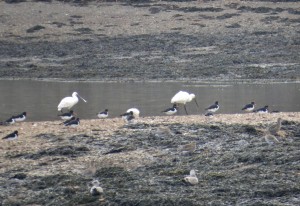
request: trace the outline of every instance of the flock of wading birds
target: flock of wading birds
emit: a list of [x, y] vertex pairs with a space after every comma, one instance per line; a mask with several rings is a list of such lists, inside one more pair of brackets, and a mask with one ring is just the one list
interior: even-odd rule
[[[75, 127], [79, 125], [80, 119], [75, 117], [75, 114], [71, 108], [78, 103], [80, 97], [84, 102], [88, 102], [77, 93], [78, 92], [73, 92], [71, 97], [66, 97], [61, 100], [58, 106], [58, 111], [62, 113], [58, 115], [63, 121], [64, 126], [68, 126]], [[167, 115], [173, 115], [177, 113], [178, 109], [178, 105], [183, 105], [186, 113], [188, 115], [185, 104], [194, 100], [198, 108], [199, 108], [198, 104], [195, 98], [195, 95], [184, 91], [180, 91], [170, 100], [173, 106], [163, 111], [161, 111]], [[275, 137], [278, 133], [281, 127], [282, 119], [278, 117], [277, 124], [270, 127], [266, 130], [265, 139], [269, 144], [274, 142], [278, 142], [277, 138]], [[129, 123], [137, 117], [139, 116], [140, 112], [137, 108], [131, 108], [126, 111], [126, 113], [120, 115], [125, 121]], [[0, 125], [10, 125], [16, 122], [20, 122], [26, 120], [26, 111], [21, 114], [13, 116], [5, 121], [0, 123]], [[268, 105], [254, 111], [255, 104], [256, 103], [252, 102], [246, 105], [241, 109], [244, 111], [251, 112], [264, 113], [268, 113]], [[198, 179], [196, 175], [196, 170], [191, 170], [188, 176], [184, 177], [184, 181], [192, 185], [198, 184]], [[103, 189], [99, 185], [98, 180], [94, 180], [91, 186], [90, 193], [93, 195], [100, 195], [103, 193]], [[218, 100], [210, 106], [206, 108], [207, 114], [206, 112], [205, 116], [212, 116], [219, 108]], [[181, 150], [192, 151], [196, 150], [196, 143], [195, 142], [182, 146]], [[2, 138], [4, 140], [13, 140], [18, 138], [18, 131], [14, 131], [13, 133], [9, 134]], [[97, 114], [98, 118], [104, 119], [108, 117], [108, 109], [105, 109], [104, 111]], [[67, 109], [69, 111], [65, 113], [62, 112]]]
[[[65, 126], [76, 127], [80, 124], [80, 119], [75, 117], [75, 113], [70, 109], [79, 102], [79, 98], [86, 102], [88, 102], [77, 93], [78, 92], [73, 92], [71, 96], [63, 98], [58, 105], [58, 111], [62, 113], [58, 115], [65, 122], [61, 123]], [[173, 106], [161, 112], [167, 115], [175, 115], [178, 111], [178, 105], [183, 105], [185, 110], [186, 114], [188, 114], [186, 107], [186, 103], [191, 102], [193, 99], [199, 109], [199, 106], [195, 98], [195, 94], [184, 91], [180, 91], [175, 94], [171, 100]], [[136, 108], [131, 108], [126, 111], [126, 113], [120, 115], [126, 122], [131, 123], [135, 118], [139, 117], [140, 111]], [[25, 121], [27, 113], [23, 111], [23, 113], [11, 117], [5, 121], [0, 123], [0, 125], [11, 125], [17, 122]], [[246, 104], [242, 109], [243, 111], [261, 113], [268, 113], [268, 105], [265, 106], [256, 110], [255, 110], [255, 102], [251, 102], [250, 104]], [[205, 109], [207, 112], [204, 116], [213, 116], [215, 112], [219, 110], [219, 104], [217, 100], [216, 102]], [[8, 140], [13, 140], [18, 138], [18, 131], [14, 131], [13, 133], [9, 134], [1, 139]], [[108, 109], [105, 110], [97, 114], [98, 118], [103, 119], [109, 117]], [[279, 118], [276, 128], [280, 128], [281, 122], [281, 118]], [[275, 130], [268, 132], [273, 136]], [[66, 110], [67, 108], [68, 112], [63, 113], [63, 110]], [[277, 110], [272, 112], [278, 112]]]

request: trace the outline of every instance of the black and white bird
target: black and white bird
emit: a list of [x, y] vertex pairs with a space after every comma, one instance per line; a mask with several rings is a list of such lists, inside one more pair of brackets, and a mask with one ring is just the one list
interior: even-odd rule
[[133, 111], [130, 111], [128, 115], [125, 116], [125, 121], [128, 123], [132, 123], [135, 118]]
[[259, 113], [268, 113], [269, 112], [268, 109], [268, 105], [265, 106], [254, 111], [254, 112]]
[[14, 140], [18, 138], [18, 131], [13, 131], [15, 132], [11, 133], [1, 139], [9, 141]]
[[93, 186], [91, 187], [90, 192], [92, 196], [98, 196], [103, 194], [103, 188], [99, 186], [100, 184], [98, 180], [93, 180], [92, 183]]
[[136, 118], [139, 118], [140, 114], [140, 110], [136, 108], [131, 108], [126, 111], [127, 113], [131, 111], [133, 112], [133, 116]]
[[215, 103], [211, 105], [207, 108], [204, 110], [208, 110], [206, 111], [214, 113], [218, 110], [219, 110], [219, 105], [217, 100]]
[[130, 112], [127, 112], [123, 114], [120, 115], [122, 118], [123, 119], [128, 123], [132, 123], [132, 122], [135, 118], [133, 111], [128, 111]]
[[172, 115], [176, 114], [178, 110], [177, 109], [177, 105], [175, 104], [173, 104], [173, 107], [167, 109], [161, 112], [164, 113], [167, 115]]
[[3, 122], [0, 122], [0, 125], [11, 125], [15, 123], [15, 119], [12, 117]]
[[108, 117], [108, 109], [103, 110], [105, 111], [100, 112], [97, 114], [98, 118], [103, 119]]
[[255, 106], [255, 102], [251, 102], [251, 103], [246, 105], [241, 109], [244, 111], [250, 112], [254, 110]]
[[61, 124], [65, 125], [72, 121], [76, 119], [77, 118], [73, 116], [71, 119], [67, 120], [60, 124], [63, 125]]
[[80, 122], [80, 120], [81, 119], [77, 118], [76, 119], [69, 122], [64, 125], [66, 126], [75, 127], [79, 126]]
[[184, 107], [186, 114], [188, 114], [187, 111], [186, 107], [186, 103], [191, 102], [193, 100], [194, 100], [198, 108], [199, 108], [199, 106], [197, 102], [195, 94], [186, 92], [187, 91], [180, 91], [174, 95], [171, 100], [171, 103], [174, 104], [182, 104]]
[[133, 112], [131, 111], [124, 113], [120, 115], [122, 118], [122, 119], [126, 119], [128, 117], [126, 116], [133, 115]]
[[26, 120], [26, 116], [27, 114], [28, 113], [24, 112], [18, 115], [12, 116], [13, 119], [17, 122], [25, 121]]
[[73, 110], [69, 110], [71, 111], [58, 115], [62, 120], [70, 120], [73, 116], [74, 118], [74, 114], [75, 115]]

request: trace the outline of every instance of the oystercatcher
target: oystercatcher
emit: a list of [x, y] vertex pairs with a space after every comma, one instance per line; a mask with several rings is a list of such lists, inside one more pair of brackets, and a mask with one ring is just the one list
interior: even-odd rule
[[103, 119], [108, 117], [108, 109], [103, 110], [105, 111], [100, 112], [97, 114], [98, 118]]
[[18, 138], [18, 131], [13, 131], [15, 132], [11, 133], [1, 139], [9, 141], [14, 140]]
[[177, 111], [177, 105], [175, 104], [173, 104], [173, 107], [167, 109], [161, 112], [164, 113], [167, 115], [175, 115], [173, 114], [177, 113], [178, 109]]

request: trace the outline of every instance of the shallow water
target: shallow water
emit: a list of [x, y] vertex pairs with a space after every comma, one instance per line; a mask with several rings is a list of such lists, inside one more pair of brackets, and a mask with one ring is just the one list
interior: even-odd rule
[[[71, 96], [72, 92], [76, 91], [89, 102], [80, 101], [73, 109], [81, 119], [90, 119], [97, 118], [96, 113], [107, 108], [110, 112], [110, 117], [116, 117], [130, 108], [135, 107], [141, 110], [141, 116], [148, 116], [163, 115], [161, 111], [172, 106], [170, 101], [174, 94], [181, 90], [195, 93], [200, 109], [197, 108], [195, 102], [187, 103], [187, 109], [190, 114], [204, 114], [206, 107], [218, 100], [220, 105], [220, 109], [217, 113], [242, 113], [241, 108], [246, 104], [252, 101], [256, 101], [256, 109], [265, 105], [269, 105], [270, 110], [277, 110], [285, 112], [300, 111], [300, 83], [284, 83], [256, 84], [218, 83], [214, 84], [172, 83], [113, 83], [91, 82], [59, 82], [43, 81], [21, 80], [0, 80], [0, 121], [5, 120], [14, 114], [15, 115], [24, 111], [28, 112], [28, 121], [58, 120], [57, 113], [57, 105], [63, 97]], [[180, 108], [179, 114], [185, 114], [184, 109]]]

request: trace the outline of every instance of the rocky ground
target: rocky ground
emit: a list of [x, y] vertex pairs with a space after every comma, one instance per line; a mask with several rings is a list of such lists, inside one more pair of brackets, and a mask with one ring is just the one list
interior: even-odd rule
[[49, 78], [95, 80], [194, 80], [213, 79], [222, 80], [245, 79], [270, 79], [299, 80], [300, 74], [299, 64], [300, 60], [299, 52], [300, 42], [300, 17], [299, 2], [295, 0], [289, 1], [281, 0], [245, 1], [230, 0], [222, 1], [119, 1], [113, 2], [81, 0], [58, 1], [52, 0], [6, 0], [0, 2], [0, 78]]
[[[1, 136], [11, 131], [18, 130], [20, 134], [19, 140], [11, 142], [2, 141], [1, 145], [0, 168], [0, 201], [4, 206], [15, 205], [163, 205], [300, 205], [300, 150], [300, 113], [275, 113], [262, 115], [254, 114], [216, 115], [211, 118], [197, 115], [166, 117], [141, 117], [131, 124], [125, 124], [121, 118], [114, 118], [102, 120], [83, 120], [78, 128], [74, 129], [61, 126], [59, 121], [49, 122], [27, 122], [1, 127]], [[278, 117], [283, 119], [283, 126], [276, 137], [278, 142], [273, 139], [266, 139], [265, 130], [275, 123]], [[105, 192], [102, 196], [92, 196], [89, 192], [89, 184], [94, 179], [98, 179]], [[193, 186], [182, 181], [191, 169], [196, 169], [199, 183]], [[189, 152], [182, 150], [183, 146], [193, 142], [197, 144], [195, 150]]]

